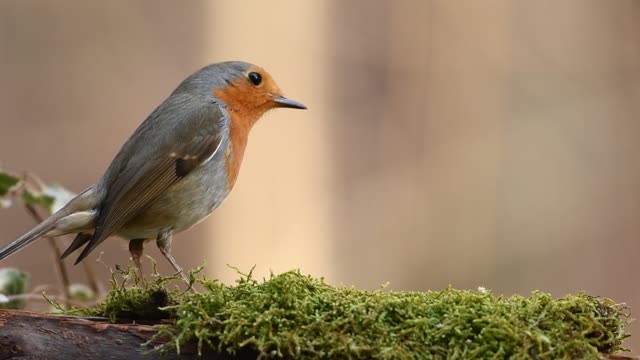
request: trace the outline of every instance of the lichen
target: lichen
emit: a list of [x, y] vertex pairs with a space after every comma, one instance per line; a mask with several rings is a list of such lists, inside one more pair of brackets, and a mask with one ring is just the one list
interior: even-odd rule
[[[483, 289], [476, 291], [448, 289], [427, 292], [365, 291], [347, 287], [334, 287], [317, 278], [304, 275], [297, 271], [289, 271], [259, 282], [249, 274], [242, 275], [234, 287], [202, 277], [196, 281], [205, 289], [199, 293], [176, 289], [166, 290], [168, 283], [177, 279], [159, 277], [144, 286], [125, 286], [126, 281], [113, 281], [113, 287], [106, 301], [89, 311], [92, 315], [105, 316], [115, 320], [120, 317], [142, 319], [149, 315], [171, 317], [174, 323], [158, 326], [158, 338], [171, 339], [160, 348], [165, 351], [179, 351], [181, 345], [196, 342], [199, 349], [210, 347], [217, 351], [232, 354], [249, 349], [266, 358], [395, 359], [597, 359], [600, 353], [614, 353], [623, 351], [622, 342], [628, 335], [624, 330], [629, 321], [627, 308], [607, 299], [580, 294], [554, 299], [548, 294], [536, 291], [527, 296], [501, 297]], [[166, 295], [163, 301], [157, 301], [159, 291]], [[132, 277], [130, 270], [120, 275]]]

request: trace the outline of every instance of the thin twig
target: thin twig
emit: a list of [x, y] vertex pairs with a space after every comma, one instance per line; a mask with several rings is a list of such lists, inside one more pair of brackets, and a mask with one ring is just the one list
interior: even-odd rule
[[[61, 253], [55, 242], [52, 238], [48, 237], [47, 239], [51, 246], [55, 255], [58, 266], [58, 273], [63, 286], [65, 295], [69, 298], [70, 294], [69, 284], [70, 285], [68, 274], [65, 266], [61, 259], [60, 260]], [[13, 191], [13, 196], [17, 196], [20, 191], [27, 188], [29, 186], [37, 188], [38, 192], [42, 192], [46, 186], [42, 180], [34, 174], [30, 172], [24, 172], [22, 186], [16, 187]], [[83, 265], [90, 288], [97, 296], [101, 296], [103, 292], [96, 279], [95, 273], [90, 263], [85, 261]], [[30, 214], [39, 222], [43, 220], [32, 205], [27, 205], [27, 208]]]
[[23, 182], [26, 184], [31, 184], [35, 185], [41, 192], [46, 186], [46, 185], [39, 177], [32, 173], [26, 170], [23, 174]]
[[[42, 294], [27, 293], [23, 294], [6, 295], [7, 301], [22, 300], [47, 301]], [[68, 305], [79, 307], [84, 307], [91, 306], [95, 304], [95, 302], [88, 303], [84, 302], [75, 301], [61, 297], [47, 295], [48, 299], [54, 301], [63, 301]]]
[[[100, 297], [104, 294], [104, 289], [100, 287], [96, 279], [95, 273], [90, 263], [86, 261], [83, 261], [83, 268], [84, 268], [89, 286], [96, 296]], [[30, 183], [36, 185], [40, 190], [40, 192], [46, 187], [45, 183], [37, 176], [30, 172], [25, 172], [23, 176], [23, 180], [25, 184]], [[56, 246], [57, 261], [61, 263], [63, 262], [60, 259], [60, 253]], [[54, 244], [52, 239], [48, 238], [52, 244]], [[64, 292], [68, 294], [68, 290]]]
[[[70, 283], [68, 273], [66, 267], [64, 263], [61, 259], [62, 254], [55, 241], [52, 237], [46, 237], [47, 240], [53, 252], [55, 258], [54, 261], [56, 265], [57, 272], [63, 288], [64, 297], [62, 301], [67, 306], [69, 305], [70, 297]], [[26, 208], [30, 214], [36, 221], [38, 223], [42, 222], [44, 219], [41, 217], [33, 206], [29, 204], [25, 204]]]
[[90, 288], [98, 298], [102, 298], [103, 289], [100, 288], [96, 280], [95, 273], [92, 267], [88, 261], [82, 261], [82, 264], [87, 276], [87, 278], [88, 284]]

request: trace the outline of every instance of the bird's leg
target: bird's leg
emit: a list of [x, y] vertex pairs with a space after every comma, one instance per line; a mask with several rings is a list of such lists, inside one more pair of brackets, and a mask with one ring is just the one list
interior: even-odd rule
[[145, 280], [142, 270], [141, 259], [143, 253], [143, 249], [144, 239], [132, 239], [129, 243], [129, 250], [133, 261], [143, 281]]
[[178, 265], [176, 261], [170, 252], [171, 248], [172, 236], [172, 231], [166, 231], [160, 233], [157, 238], [156, 243], [160, 251], [163, 255], [171, 264], [177, 272], [179, 272], [187, 284], [189, 284], [190, 280], [184, 272], [182, 268]]

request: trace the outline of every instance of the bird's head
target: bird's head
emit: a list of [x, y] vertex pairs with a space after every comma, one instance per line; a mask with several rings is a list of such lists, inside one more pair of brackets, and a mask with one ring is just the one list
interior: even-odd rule
[[294, 100], [285, 97], [273, 78], [265, 69], [252, 64], [236, 61], [212, 64], [197, 72], [184, 82], [194, 91], [208, 91], [207, 95], [212, 96], [215, 100], [223, 102], [229, 112], [236, 113], [252, 125], [266, 112], [275, 108], [283, 108], [306, 109], [306, 106]]

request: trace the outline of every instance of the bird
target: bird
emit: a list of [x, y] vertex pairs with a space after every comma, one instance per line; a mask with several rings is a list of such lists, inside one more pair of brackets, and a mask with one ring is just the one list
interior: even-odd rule
[[172, 235], [190, 228], [205, 219], [224, 201], [236, 182], [252, 127], [267, 111], [278, 108], [307, 109], [302, 103], [285, 97], [273, 78], [264, 68], [243, 61], [227, 61], [208, 65], [187, 77], [139, 126], [121, 148], [100, 179], [32, 229], [0, 249], [0, 261], [21, 250], [42, 237], [54, 237], [69, 234], [78, 234], [62, 255], [63, 259], [84, 246], [74, 264], [79, 263], [107, 238], [113, 235], [129, 241], [129, 251], [135, 266], [140, 270], [144, 244], [154, 240], [161, 253], [178, 273], [188, 282], [188, 278], [171, 253]]

